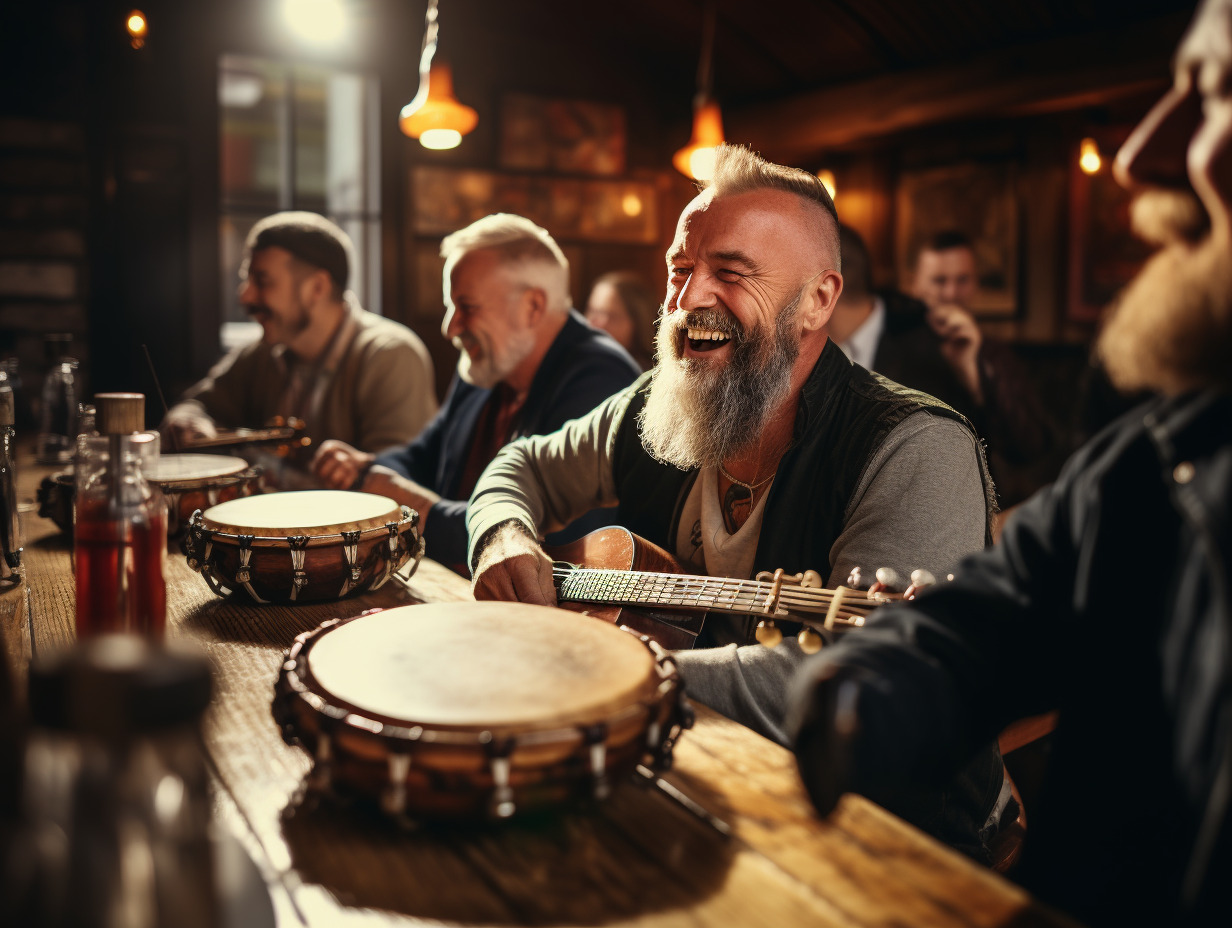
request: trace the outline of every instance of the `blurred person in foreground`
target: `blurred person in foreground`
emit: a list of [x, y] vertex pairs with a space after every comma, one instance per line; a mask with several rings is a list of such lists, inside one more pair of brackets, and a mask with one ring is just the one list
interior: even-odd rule
[[969, 418], [988, 443], [990, 467], [1004, 503], [1015, 504], [1042, 482], [1028, 470], [1047, 456], [1056, 437], [1025, 371], [1006, 344], [984, 337], [970, 308], [977, 291], [975, 255], [970, 241], [959, 232], [943, 232], [928, 240], [917, 255], [913, 297], [892, 289], [874, 291], [869, 253], [860, 235], [845, 225], [840, 232], [844, 264], [844, 290], [829, 327], [830, 334], [856, 363], [905, 385], [937, 397]]
[[260, 428], [276, 417], [301, 419], [314, 444], [334, 438], [374, 453], [404, 442], [418, 434], [437, 411], [432, 362], [423, 342], [404, 325], [363, 310], [353, 292], [347, 290], [355, 253], [350, 239], [341, 228], [316, 213], [283, 211], [255, 224], [246, 241], [238, 300], [263, 329], [261, 339], [228, 354], [168, 412], [161, 427], [168, 440], [168, 450], [178, 450], [195, 439], [214, 437], [218, 429]]
[[827, 813], [849, 789], [888, 805], [955, 769], [982, 743], [1016, 719], [1058, 709], [1053, 753], [1016, 876], [1041, 898], [1093, 924], [1232, 924], [1232, 548], [1229, 515], [1232, 510], [1232, 81], [1232, 0], [1209, 0], [1201, 6], [1175, 57], [1174, 84], [1128, 139], [1115, 160], [1116, 175], [1139, 193], [1132, 213], [1138, 232], [1162, 247], [1122, 296], [1098, 340], [1098, 352], [1115, 384], [1126, 390], [1148, 387], [1161, 394], [1100, 433], [1069, 461], [1055, 484], [1038, 493], [1009, 518], [999, 546], [962, 562], [954, 581], [927, 591], [911, 604], [890, 607], [806, 665], [798, 680], [794, 728], [802, 775], [820, 810]]
[[617, 271], [604, 274], [594, 282], [586, 304], [585, 317], [591, 325], [608, 333], [631, 354], [644, 371], [652, 365], [655, 326], [659, 305], [637, 274]]
[[[837, 218], [832, 201], [816, 175], [764, 161], [746, 148], [721, 146], [713, 179], [682, 213], [668, 254], [665, 313], [659, 325], [655, 368], [636, 383], [554, 434], [511, 443], [488, 467], [472, 495], [468, 516], [475, 597], [555, 605], [552, 565], [537, 539], [594, 507], [616, 505], [620, 524], [676, 556], [692, 571], [744, 580], [780, 567], [789, 574], [811, 569], [841, 583], [853, 568], [891, 567], [906, 576], [916, 567], [942, 575], [987, 541], [992, 498], [978, 442], [969, 422], [940, 402], [856, 367], [825, 335], [825, 325], [842, 288]], [[804, 656], [793, 635], [773, 649], [754, 643], [755, 617], [708, 615], [695, 649], [675, 654], [691, 697], [784, 744], [783, 717], [790, 677]], [[987, 860], [987, 844], [1010, 797], [999, 756], [992, 739], [961, 775], [898, 810], [915, 824], [978, 859]]]
[[[339, 442], [325, 442], [313, 461], [314, 472], [326, 485], [386, 495], [419, 511], [428, 556], [466, 574], [466, 500], [485, 466], [511, 439], [553, 431], [568, 420], [583, 414], [636, 379], [637, 368], [631, 357], [609, 336], [589, 326], [570, 305], [568, 260], [547, 231], [521, 216], [493, 213], [444, 238], [441, 248], [445, 307], [442, 332], [460, 351], [457, 370], [440, 413], [414, 441], [374, 456]], [[611, 522], [610, 514], [594, 514], [559, 539], [571, 538]]]

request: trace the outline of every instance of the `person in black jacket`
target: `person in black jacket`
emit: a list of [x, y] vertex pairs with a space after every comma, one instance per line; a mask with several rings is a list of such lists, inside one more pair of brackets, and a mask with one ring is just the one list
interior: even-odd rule
[[920, 252], [916, 298], [892, 289], [873, 290], [868, 249], [857, 232], [844, 224], [840, 229], [845, 286], [829, 326], [830, 333], [854, 362], [912, 388], [936, 397], [968, 417], [988, 444], [989, 463], [1004, 506], [1016, 504], [1044, 482], [1035, 474], [1054, 444], [1054, 427], [1040, 405], [1034, 385], [1008, 345], [983, 336], [965, 301], [975, 294], [974, 258], [969, 241], [954, 232], [938, 235]]
[[[441, 330], [460, 349], [458, 368], [442, 409], [415, 440], [377, 455], [362, 453], [340, 442], [324, 442], [314, 460], [314, 472], [327, 487], [360, 489], [390, 497], [419, 511], [428, 555], [466, 575], [466, 502], [481, 472], [505, 443], [517, 437], [551, 432], [631, 383], [640, 371], [630, 355], [609, 336], [589, 326], [570, 305], [568, 261], [548, 232], [521, 216], [494, 213], [443, 239], [445, 314]], [[612, 521], [611, 513], [596, 513], [580, 519], [552, 540], [566, 541]]]
[[1175, 56], [1175, 83], [1122, 147], [1114, 166], [1121, 181], [1136, 188], [1135, 227], [1162, 248], [1127, 290], [1099, 339], [1098, 352], [1116, 386], [1126, 390], [1148, 387], [1162, 394], [1115, 422], [1074, 456], [1057, 480], [1011, 515], [998, 546], [964, 560], [953, 581], [922, 594], [914, 603], [888, 608], [803, 667], [797, 681], [793, 727], [802, 775], [820, 811], [829, 812], [843, 791], [856, 790], [890, 807], [964, 762], [977, 745], [1015, 719], [1051, 710], [1060, 711], [1047, 778], [1033, 809], [1018, 877], [1042, 898], [1094, 924], [1230, 924], [1232, 914], [1232, 574], [1232, 84], [1221, 77], [1232, 72], [1232, 0], [1207, 0]]

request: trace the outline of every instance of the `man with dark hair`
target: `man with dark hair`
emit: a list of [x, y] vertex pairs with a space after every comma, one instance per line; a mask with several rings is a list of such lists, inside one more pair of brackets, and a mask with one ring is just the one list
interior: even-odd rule
[[[824, 333], [842, 285], [834, 204], [815, 175], [766, 162], [743, 147], [721, 146], [711, 184], [684, 210], [667, 257], [667, 291], [654, 369], [634, 385], [554, 434], [515, 442], [496, 457], [476, 486], [467, 514], [476, 598], [555, 604], [552, 565], [536, 539], [591, 508], [618, 505], [618, 522], [710, 576], [744, 578], [779, 567], [790, 574], [812, 569], [840, 583], [854, 567], [892, 567], [906, 576], [916, 567], [942, 575], [986, 541], [990, 501], [980, 449], [969, 423], [942, 403], [855, 367]], [[771, 649], [754, 643], [755, 618], [709, 615], [697, 649], [675, 655], [691, 696], [782, 743], [787, 681], [803, 655], [794, 637]], [[994, 744], [949, 792], [935, 791], [900, 811], [931, 833], [977, 857], [1008, 793]]]
[[262, 339], [229, 353], [169, 411], [162, 425], [172, 450], [192, 439], [214, 437], [217, 428], [261, 427], [274, 417], [302, 419], [313, 442], [336, 438], [375, 452], [406, 441], [425, 427], [437, 408], [431, 359], [419, 338], [403, 325], [363, 310], [347, 287], [354, 249], [347, 234], [334, 224], [312, 212], [284, 212], [260, 220], [250, 232], [241, 269], [240, 302], [263, 329]]
[[[510, 439], [551, 432], [631, 383], [639, 372], [632, 358], [611, 337], [589, 326], [571, 306], [568, 259], [547, 231], [524, 217], [504, 213], [486, 216], [444, 238], [441, 247], [446, 312], [441, 331], [459, 350], [458, 371], [440, 413], [414, 442], [374, 456], [339, 442], [327, 442], [317, 451], [313, 471], [328, 486], [360, 489], [389, 496], [418, 510], [429, 555], [466, 575], [466, 501], [482, 470]], [[581, 516], [569, 530], [575, 534], [598, 528], [610, 520], [610, 513]]]
[[1228, 925], [1232, 912], [1232, 536], [1232, 131], [1232, 52], [1232, 0], [1206, 0], [1174, 56], [1174, 83], [1124, 144], [1114, 164], [1117, 177], [1138, 192], [1132, 211], [1136, 230], [1162, 248], [1126, 290], [1099, 339], [1098, 350], [1112, 379], [1122, 389], [1152, 388], [1161, 394], [1106, 428], [1069, 461], [1055, 484], [1035, 495], [1010, 517], [998, 546], [964, 561], [952, 582], [923, 593], [914, 603], [886, 608], [806, 666], [798, 682], [796, 746], [805, 782], [823, 813], [848, 789], [887, 804], [912, 787], [944, 777], [986, 739], [1017, 719], [1053, 710], [1060, 713], [1048, 766], [1017, 874], [1026, 887], [1084, 921], [1101, 925]]
[[[1027, 377], [1007, 345], [983, 337], [968, 307], [976, 289], [974, 255], [969, 240], [959, 232], [940, 232], [921, 251], [917, 264], [916, 299], [894, 290], [873, 291], [868, 250], [856, 231], [843, 225], [840, 230], [845, 286], [829, 326], [829, 333], [855, 363], [905, 385], [936, 397], [968, 417], [988, 443], [993, 476], [1001, 480], [1020, 467], [1039, 461], [1051, 448], [1052, 432]], [[1007, 481], [1011, 502], [1018, 502], [1026, 492]]]

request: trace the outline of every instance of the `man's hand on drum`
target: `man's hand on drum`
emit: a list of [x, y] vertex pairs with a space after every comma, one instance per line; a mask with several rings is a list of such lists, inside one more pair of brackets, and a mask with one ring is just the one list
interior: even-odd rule
[[181, 412], [167, 416], [160, 429], [167, 437], [169, 450], [184, 448], [194, 440], [215, 438], [217, 431], [213, 420], [204, 414]]
[[311, 466], [313, 473], [322, 484], [329, 488], [341, 490], [349, 490], [355, 487], [371, 466], [375, 456], [371, 453], [361, 451], [342, 441], [331, 439], [322, 442], [315, 453]]
[[519, 520], [511, 520], [498, 526], [489, 535], [478, 556], [473, 583], [473, 593], [476, 600], [498, 600], [552, 606], [557, 603], [552, 564], [538, 542]]
[[422, 534], [426, 529], [429, 511], [432, 505], [440, 500], [440, 495], [384, 466], [377, 465], [369, 468], [360, 488], [364, 492], [386, 496], [400, 504], [409, 506], [419, 512], [419, 530]]

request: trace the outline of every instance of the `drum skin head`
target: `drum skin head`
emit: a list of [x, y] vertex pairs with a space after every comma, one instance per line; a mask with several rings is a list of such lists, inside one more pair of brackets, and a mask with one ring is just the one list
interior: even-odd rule
[[144, 476], [158, 484], [206, 480], [240, 474], [249, 468], [248, 462], [238, 457], [206, 454], [185, 454], [161, 454]]
[[562, 610], [522, 604], [485, 602], [416, 605], [394, 608], [346, 622], [318, 637], [306, 657], [310, 686], [332, 702], [379, 721], [465, 731], [553, 728], [603, 717], [641, 699], [657, 685], [654, 654], [638, 638], [614, 626]]
[[301, 534], [324, 534], [345, 530], [366, 530], [399, 521], [401, 508], [393, 499], [374, 494], [346, 491], [310, 490], [267, 494], [231, 500], [211, 507], [202, 513], [202, 525], [209, 530], [233, 534], [251, 534], [261, 536], [283, 536]]

